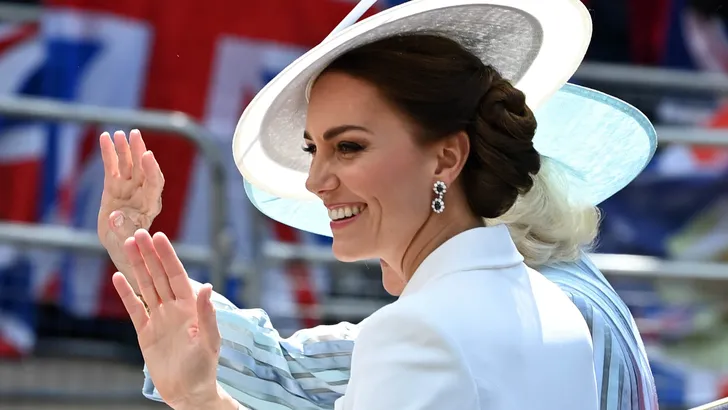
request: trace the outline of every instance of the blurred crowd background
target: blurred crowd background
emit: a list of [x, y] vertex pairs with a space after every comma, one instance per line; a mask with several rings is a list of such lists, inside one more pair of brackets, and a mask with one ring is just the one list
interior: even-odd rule
[[[377, 264], [335, 264], [323, 239], [264, 219], [248, 204], [230, 153], [231, 136], [238, 117], [257, 90], [294, 59], [322, 40], [353, 7], [355, 0], [0, 0], [0, 408], [144, 408], [152, 405], [141, 398], [141, 361], [133, 331], [109, 278], [115, 270], [97, 242], [95, 229], [104, 173], [97, 144], [100, 132], [139, 128], [165, 173], [164, 208], [153, 227], [174, 239], [194, 278], [211, 282], [241, 307], [264, 307], [283, 336], [299, 328], [345, 320], [356, 322], [389, 300], [381, 286]], [[604, 216], [595, 260], [634, 313], [648, 349], [663, 409], [682, 409], [728, 395], [728, 97], [728, 0], [584, 0], [592, 15], [595, 34], [586, 61], [571, 81], [613, 94], [639, 107], [657, 125], [662, 144], [653, 161], [636, 181], [601, 206]], [[379, 0], [378, 10], [404, 2]]]

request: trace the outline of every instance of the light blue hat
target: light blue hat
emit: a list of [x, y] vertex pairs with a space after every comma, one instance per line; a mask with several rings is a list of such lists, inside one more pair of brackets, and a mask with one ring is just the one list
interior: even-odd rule
[[412, 0], [351, 25], [374, 1], [363, 0], [326, 40], [291, 64], [261, 90], [242, 115], [235, 131], [233, 153], [237, 165], [244, 178], [245, 190], [253, 205], [270, 218], [295, 228], [325, 236], [331, 236], [329, 215], [321, 200], [305, 189], [310, 157], [300, 149], [305, 123], [308, 90], [318, 74], [338, 56], [361, 45], [397, 34], [434, 30], [458, 41], [466, 39], [469, 50], [497, 69], [526, 95], [528, 105], [534, 110], [538, 123], [534, 144], [539, 153], [559, 168], [568, 188], [569, 199], [576, 203], [598, 204], [622, 189], [644, 169], [656, 150], [657, 141], [654, 128], [643, 114], [623, 101], [597, 91], [567, 83], [582, 61], [591, 37], [591, 19], [580, 0]]

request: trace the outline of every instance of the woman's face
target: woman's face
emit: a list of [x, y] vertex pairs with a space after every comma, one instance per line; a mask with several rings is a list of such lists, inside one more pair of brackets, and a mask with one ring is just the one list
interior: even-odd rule
[[304, 148], [313, 154], [306, 188], [321, 198], [329, 210], [333, 235], [333, 252], [339, 260], [350, 261], [374, 258], [399, 258], [431, 213], [432, 186], [437, 165], [437, 153], [416, 143], [409, 121], [386, 101], [373, 85], [342, 73], [330, 72], [321, 76], [312, 88], [308, 110]]

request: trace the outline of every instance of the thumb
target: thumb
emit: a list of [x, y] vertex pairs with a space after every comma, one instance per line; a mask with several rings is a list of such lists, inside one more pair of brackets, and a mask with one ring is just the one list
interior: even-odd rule
[[203, 338], [208, 342], [209, 346], [217, 351], [220, 345], [220, 335], [217, 323], [215, 311], [211, 301], [212, 287], [210, 284], [205, 284], [199, 291], [197, 297], [197, 307], [200, 332]]

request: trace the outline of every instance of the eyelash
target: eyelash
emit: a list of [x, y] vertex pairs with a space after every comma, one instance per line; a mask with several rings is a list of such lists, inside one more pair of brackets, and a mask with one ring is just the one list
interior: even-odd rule
[[[341, 142], [337, 144], [337, 149], [340, 153], [345, 154], [350, 154], [358, 152], [364, 149], [360, 144], [349, 142]], [[316, 153], [316, 146], [312, 144], [307, 144], [302, 147], [303, 151], [312, 155]]]

